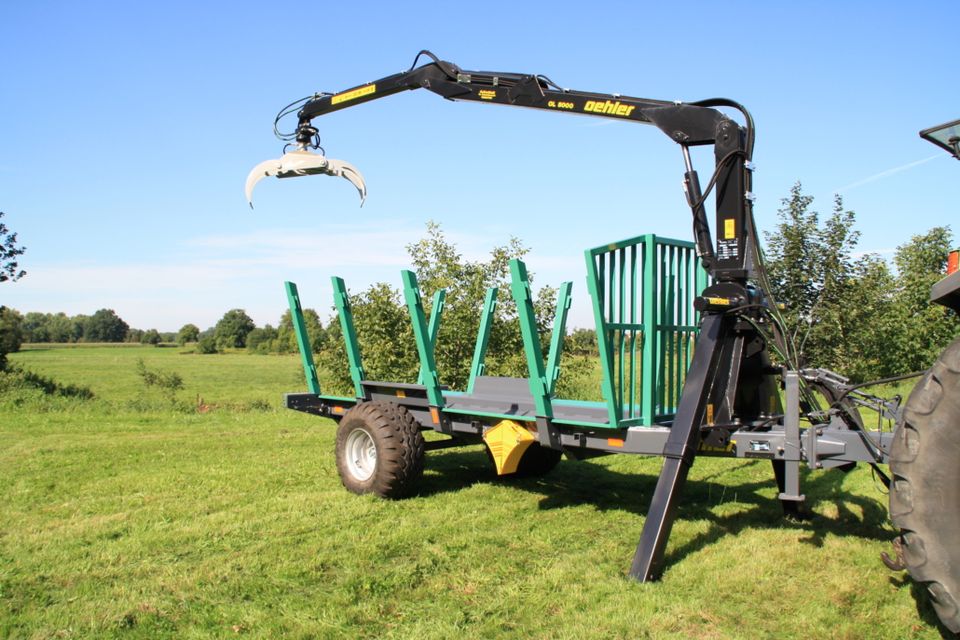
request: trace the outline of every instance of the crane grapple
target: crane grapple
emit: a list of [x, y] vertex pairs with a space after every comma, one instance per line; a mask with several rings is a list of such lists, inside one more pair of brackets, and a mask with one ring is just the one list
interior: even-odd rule
[[280, 158], [264, 161], [255, 166], [246, 179], [245, 190], [246, 199], [253, 209], [252, 196], [253, 190], [258, 182], [265, 177], [289, 178], [310, 175], [328, 175], [345, 178], [357, 188], [363, 205], [367, 193], [364, 178], [357, 168], [345, 161], [325, 157], [324, 155], [301, 148], [283, 154]]

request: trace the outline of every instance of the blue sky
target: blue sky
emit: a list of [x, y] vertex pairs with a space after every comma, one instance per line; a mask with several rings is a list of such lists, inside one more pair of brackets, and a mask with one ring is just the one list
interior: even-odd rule
[[[437, 220], [468, 257], [479, 257], [514, 234], [533, 249], [527, 263], [541, 285], [573, 280], [575, 301], [570, 325], [590, 326], [582, 250], [645, 232], [688, 239], [691, 221], [679, 188], [684, 166], [679, 149], [653, 127], [446, 101], [425, 91], [405, 93], [316, 119], [328, 156], [353, 162], [365, 175], [370, 195], [362, 210], [348, 182], [326, 177], [260, 182], [252, 212], [243, 200], [243, 181], [254, 164], [282, 153], [270, 127], [279, 108], [314, 91], [337, 91], [408, 68], [418, 50], [426, 48], [466, 69], [538, 73], [576, 89], [690, 101], [722, 95], [747, 105], [757, 121], [756, 215], [761, 229], [772, 229], [780, 201], [798, 179], [824, 214], [838, 191], [857, 216], [862, 251], [886, 252], [932, 226], [948, 224], [960, 235], [956, 194], [960, 165], [917, 136], [918, 130], [960, 117], [960, 90], [954, 81], [960, 46], [950, 30], [960, 14], [957, 2], [692, 2], [516, 3], [320, 3], [304, 6], [257, 2], [34, 2], [0, 6], [0, 211], [28, 251], [21, 262], [29, 276], [0, 290], [0, 303], [25, 311], [84, 313], [112, 307], [134, 327], [175, 330], [188, 321], [207, 328], [229, 308], [242, 307], [259, 323], [276, 323], [285, 307], [282, 281], [298, 281], [304, 304], [330, 314], [330, 275], [341, 275], [355, 292], [380, 279], [399, 285], [399, 270], [409, 263], [403, 246], [421, 237], [426, 220]], [[709, 176], [711, 160], [702, 158], [699, 173]]]

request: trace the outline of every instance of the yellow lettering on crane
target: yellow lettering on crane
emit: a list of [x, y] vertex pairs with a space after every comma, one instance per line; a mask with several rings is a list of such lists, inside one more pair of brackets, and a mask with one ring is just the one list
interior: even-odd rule
[[593, 101], [591, 100], [586, 102], [583, 109], [585, 112], [623, 117], [629, 117], [635, 109], [635, 105], [624, 104], [619, 101]]
[[732, 306], [732, 302], [730, 298], [714, 297], [706, 297], [707, 302], [712, 305], [717, 306]]
[[331, 104], [334, 105], [353, 100], [362, 97], [370, 95], [376, 92], [376, 84], [371, 84], [366, 86], [341, 93], [336, 95], [331, 98]]
[[702, 452], [730, 453], [734, 451], [735, 447], [735, 441], [730, 441], [724, 446], [713, 446], [705, 444], [701, 441], [698, 446], [698, 450]]

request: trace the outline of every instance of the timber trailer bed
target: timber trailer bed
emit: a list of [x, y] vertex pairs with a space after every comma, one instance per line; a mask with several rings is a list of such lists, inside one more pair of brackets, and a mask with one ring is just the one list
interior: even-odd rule
[[[415, 489], [427, 450], [485, 443], [499, 474], [537, 475], [549, 472], [565, 453], [576, 460], [614, 453], [661, 455], [664, 461], [629, 573], [640, 581], [656, 580], [662, 573], [664, 553], [689, 468], [699, 455], [770, 460], [784, 512], [793, 515], [802, 501], [800, 467], [848, 470], [858, 463], [870, 464], [890, 490], [890, 516], [902, 533], [894, 540], [894, 557], [883, 556], [892, 569], [908, 569], [915, 580], [926, 585], [939, 618], [951, 632], [960, 632], [960, 341], [955, 340], [920, 381], [906, 404], [870, 395], [831, 370], [802, 367], [768, 283], [752, 212], [753, 122], [745, 107], [724, 98], [682, 103], [564, 89], [540, 75], [466, 71], [423, 50], [409, 70], [336, 93], [319, 93], [286, 107], [276, 118], [298, 112], [297, 131], [283, 138], [297, 149], [257, 166], [247, 179], [247, 199], [264, 176], [336, 175], [349, 179], [365, 198], [363, 177], [351, 164], [309, 151], [321, 147], [313, 118], [402, 91], [423, 88], [449, 99], [517, 106], [638, 122], [657, 127], [681, 147], [685, 167], [684, 188], [693, 219], [694, 243], [646, 235], [588, 250], [585, 257], [602, 373], [603, 403], [566, 400], [556, 397], [571, 284], [561, 285], [548, 354], [542, 351], [526, 268], [522, 260], [511, 261], [511, 293], [516, 306], [528, 372], [527, 379], [484, 376], [484, 360], [498, 291], [490, 289], [483, 304], [468, 386], [458, 392], [443, 386], [433, 355], [445, 292], [436, 292], [428, 319], [415, 273], [403, 270], [401, 280], [421, 366], [417, 383], [370, 380], [366, 378], [345, 282], [333, 277], [334, 301], [346, 346], [353, 396], [322, 394], [295, 283], [285, 284], [309, 390], [284, 396], [287, 408], [337, 420], [336, 461], [343, 484], [353, 492], [400, 498]], [[691, 161], [689, 147], [713, 144], [716, 166], [703, 194]], [[934, 286], [934, 300], [960, 314], [960, 272]], [[957, 157], [959, 120], [920, 133]], [[896, 423], [894, 432], [866, 429], [860, 409], [871, 409]], [[708, 223], [705, 203], [715, 191], [715, 242]], [[426, 442], [420, 432], [428, 430], [448, 436]], [[740, 112], [741, 126], [717, 108]], [[878, 467], [889, 464], [892, 479]], [[416, 66], [422, 54], [432, 62]]]

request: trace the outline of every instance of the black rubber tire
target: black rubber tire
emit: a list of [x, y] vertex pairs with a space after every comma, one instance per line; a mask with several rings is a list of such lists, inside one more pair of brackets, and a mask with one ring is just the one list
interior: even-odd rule
[[[337, 431], [335, 455], [338, 472], [345, 488], [356, 494], [373, 493], [384, 498], [399, 498], [410, 494], [423, 471], [425, 445], [417, 422], [405, 408], [389, 402], [362, 402], [348, 411], [340, 421]], [[375, 462], [368, 478], [357, 474], [352, 468], [356, 469], [356, 464], [351, 465], [348, 454], [348, 442], [355, 431], [364, 431], [376, 447]]]
[[943, 625], [954, 633], [960, 633], [960, 506], [960, 339], [956, 339], [943, 353], [911, 393], [904, 408], [903, 417], [896, 430], [890, 458], [890, 467], [893, 477], [890, 495], [890, 514], [894, 525], [901, 529], [903, 560], [913, 580], [926, 585], [934, 608]]
[[536, 443], [532, 443], [524, 453], [520, 460], [514, 477], [523, 478], [544, 476], [554, 469], [561, 459], [562, 455], [562, 451], [557, 450], [544, 447]]

